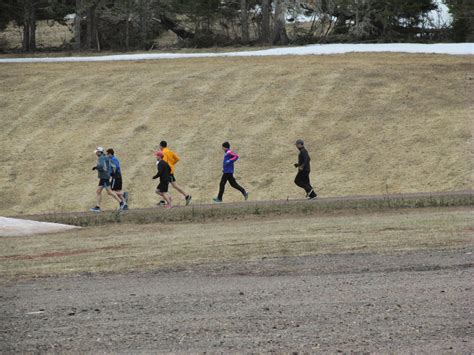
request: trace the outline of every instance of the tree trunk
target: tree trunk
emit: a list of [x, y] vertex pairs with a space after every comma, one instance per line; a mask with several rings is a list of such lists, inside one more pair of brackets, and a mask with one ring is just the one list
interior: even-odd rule
[[25, 0], [23, 4], [23, 38], [22, 47], [23, 51], [27, 51], [28, 52], [35, 49], [35, 33], [36, 29], [34, 7], [33, 0]]
[[81, 0], [76, 0], [76, 5], [74, 21], [74, 31], [75, 49], [78, 51], [82, 50], [81, 49], [81, 17], [82, 11], [81, 4]]
[[273, 44], [286, 45], [290, 42], [286, 32], [286, 17], [287, 5], [285, 0], [276, 0], [275, 16], [274, 23]]
[[25, 51], [29, 51], [30, 35], [30, 30], [29, 25], [30, 27], [29, 14], [28, 1], [24, 1], [23, 12], [23, 35], [22, 50]]
[[146, 7], [146, 3], [144, 0], [140, 0], [139, 2], [139, 6], [140, 26], [140, 37], [141, 47], [144, 49], [147, 41], [147, 27], [146, 14], [147, 10]]
[[249, 33], [248, 18], [247, 5], [247, 1], [245, 0], [240, 0], [241, 19], [242, 43], [247, 44], [249, 41]]
[[30, 42], [30, 33], [29, 22], [24, 22], [23, 27], [23, 35], [22, 50], [27, 52], [30, 50], [29, 46]]
[[128, 53], [129, 49], [129, 37], [130, 39], [129, 32], [129, 20], [127, 17], [126, 21], [125, 32], [125, 44], [126, 50]]
[[262, 39], [261, 39], [264, 44], [269, 44], [270, 40], [270, 4], [269, 0], [263, 0], [262, 3]]
[[355, 0], [356, 12], [355, 26], [358, 30], [359, 26], [359, 7], [358, 0]]
[[100, 52], [100, 48], [98, 32], [98, 26], [96, 12], [96, 7], [95, 5], [92, 9], [92, 15], [91, 19], [92, 25], [92, 42], [93, 40], [94, 49], [95, 49]]
[[87, 13], [86, 18], [87, 18], [86, 27], [86, 37], [85, 46], [86, 50], [90, 50], [91, 49], [92, 41], [92, 8], [90, 5], [87, 9]]
[[168, 30], [172, 31], [174, 33], [179, 37], [183, 39], [192, 38], [194, 37], [194, 33], [188, 31], [184, 28], [180, 26], [170, 18], [165, 15], [162, 12], [159, 16], [159, 19], [155, 18], [151, 19], [159, 23]]
[[126, 14], [125, 33], [125, 43], [126, 51], [129, 51], [129, 41], [130, 37], [129, 33], [130, 21], [130, 0], [127, 0], [126, 5]]
[[32, 0], [30, 9], [31, 13], [30, 18], [30, 50], [32, 51], [36, 50], [36, 8], [34, 3], [32, 2], [35, 0]]
[[97, 26], [95, 26], [94, 28], [95, 36], [95, 40], [98, 53], [99, 52], [101, 51], [99, 38]]

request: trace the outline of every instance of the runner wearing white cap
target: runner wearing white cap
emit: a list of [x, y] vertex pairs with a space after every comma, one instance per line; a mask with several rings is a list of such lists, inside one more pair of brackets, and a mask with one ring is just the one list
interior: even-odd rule
[[95, 212], [101, 212], [100, 206], [102, 197], [101, 194], [103, 189], [105, 188], [108, 194], [118, 202], [119, 202], [119, 209], [122, 210], [124, 205], [122, 201], [111, 188], [110, 183], [110, 160], [104, 153], [104, 147], [97, 147], [94, 152], [98, 158], [97, 165], [92, 168], [92, 170], [97, 170], [98, 173], [99, 183], [98, 187], [96, 191], [96, 206], [90, 209], [90, 211]]

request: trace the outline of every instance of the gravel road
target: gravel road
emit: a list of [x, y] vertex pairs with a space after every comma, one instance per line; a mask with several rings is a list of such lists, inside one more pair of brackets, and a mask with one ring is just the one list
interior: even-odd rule
[[471, 353], [474, 349], [473, 250], [466, 249], [399, 252], [384, 254], [343, 254], [293, 258], [266, 259], [234, 264], [199, 265], [187, 268], [136, 273], [80, 275], [29, 280], [2, 285], [1, 298], [0, 352], [88, 352], [129, 353], [133, 350], [140, 352], [349, 352], [376, 352]]

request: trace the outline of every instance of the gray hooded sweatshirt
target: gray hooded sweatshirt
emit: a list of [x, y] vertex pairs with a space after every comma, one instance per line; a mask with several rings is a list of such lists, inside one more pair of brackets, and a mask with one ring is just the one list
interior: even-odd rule
[[97, 166], [96, 164], [99, 179], [109, 179], [110, 177], [110, 160], [106, 155], [102, 154], [98, 158]]

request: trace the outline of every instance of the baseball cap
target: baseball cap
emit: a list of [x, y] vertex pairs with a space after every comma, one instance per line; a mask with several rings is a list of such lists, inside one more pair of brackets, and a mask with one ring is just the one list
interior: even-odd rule
[[157, 157], [163, 158], [164, 155], [162, 151], [158, 151], [153, 154]]
[[304, 141], [302, 139], [298, 139], [295, 144], [297, 144], [304, 145]]
[[104, 148], [99, 146], [99, 147], [96, 148], [94, 152], [96, 153], [99, 152], [104, 153]]

